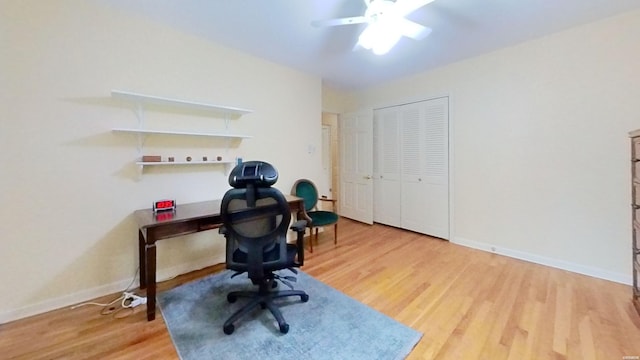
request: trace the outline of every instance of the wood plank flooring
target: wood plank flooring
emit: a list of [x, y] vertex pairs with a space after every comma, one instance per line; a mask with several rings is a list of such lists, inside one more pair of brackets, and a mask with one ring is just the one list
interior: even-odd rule
[[[340, 223], [338, 247], [333, 246], [331, 229], [322, 234], [313, 254], [308, 253], [303, 270], [321, 281], [421, 332], [423, 336], [407, 359], [416, 359], [640, 359], [640, 319], [631, 302], [631, 287], [458, 246], [445, 241], [383, 225], [365, 225], [343, 218]], [[147, 322], [143, 305], [130, 312], [123, 310], [102, 316], [100, 307], [86, 306], [73, 310], [66, 308], [6, 324], [0, 325], [0, 359], [178, 359], [159, 310], [155, 321]], [[159, 292], [221, 270], [221, 265], [183, 275], [159, 285]], [[95, 300], [105, 303], [115, 298], [116, 294]], [[295, 327], [295, 320], [289, 320], [291, 327]]]

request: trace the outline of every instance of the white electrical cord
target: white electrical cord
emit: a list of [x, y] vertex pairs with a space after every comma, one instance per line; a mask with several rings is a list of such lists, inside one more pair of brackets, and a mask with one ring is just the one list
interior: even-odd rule
[[[146, 297], [140, 297], [134, 294], [128, 292], [135, 281], [138, 275], [140, 268], [138, 267], [134, 276], [132, 280], [120, 296], [108, 303], [104, 304], [103, 303], [89, 302], [78, 304], [71, 307], [72, 310], [83, 306], [90, 305], [105, 307], [112, 305], [122, 299], [122, 307], [134, 307], [142, 304], [146, 304]], [[128, 306], [124, 306], [126, 302]]]
[[72, 310], [80, 307], [88, 305], [92, 305], [106, 307], [111, 305], [122, 299], [123, 299], [123, 295], [122, 295], [110, 302], [105, 304], [101, 303], [92, 302], [88, 302], [75, 305], [70, 308]]

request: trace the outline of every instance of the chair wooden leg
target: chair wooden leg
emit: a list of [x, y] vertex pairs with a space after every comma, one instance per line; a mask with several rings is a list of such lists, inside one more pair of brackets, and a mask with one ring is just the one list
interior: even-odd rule
[[[319, 231], [317, 227], [316, 227], [314, 232], [314, 228], [308, 228], [310, 229], [309, 242], [309, 249], [310, 253], [313, 253], [313, 244], [315, 240], [316, 245], [318, 245], [319, 237], [318, 231], [319, 233]], [[338, 223], [334, 224], [334, 245], [337, 245], [337, 241]], [[306, 232], [305, 230], [305, 234], [306, 236]]]

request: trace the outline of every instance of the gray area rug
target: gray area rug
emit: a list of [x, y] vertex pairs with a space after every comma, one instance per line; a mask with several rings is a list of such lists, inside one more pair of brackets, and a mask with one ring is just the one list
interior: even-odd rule
[[[291, 329], [287, 334], [281, 334], [276, 321], [268, 310], [257, 310], [236, 322], [235, 332], [231, 335], [223, 334], [222, 327], [224, 321], [246, 301], [241, 299], [232, 304], [227, 302], [226, 293], [242, 289], [253, 290], [253, 286], [244, 273], [231, 279], [232, 271], [224, 271], [159, 294], [158, 301], [164, 318], [179, 356], [184, 360], [203, 359], [249, 359], [253, 360], [270, 359], [284, 360], [289, 359], [355, 360], [360, 359], [404, 359], [420, 339], [422, 334], [328, 286], [302, 272], [298, 273], [295, 288], [306, 291], [310, 300], [304, 304], [298, 297], [280, 299], [280, 308]], [[288, 271], [283, 271], [282, 275], [294, 275]], [[279, 288], [288, 289], [282, 283]]]

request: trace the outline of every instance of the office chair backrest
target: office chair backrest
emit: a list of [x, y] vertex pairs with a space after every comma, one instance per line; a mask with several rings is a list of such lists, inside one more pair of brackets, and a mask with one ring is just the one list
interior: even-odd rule
[[[265, 268], [269, 268], [286, 259], [286, 236], [291, 218], [291, 214], [288, 203], [280, 191], [270, 186], [277, 180], [277, 171], [269, 164], [262, 162], [246, 162], [235, 167], [229, 178], [229, 182], [234, 188], [227, 191], [223, 198], [221, 206], [221, 216], [227, 241], [227, 264], [231, 269], [246, 266], [251, 279], [263, 277]], [[264, 259], [265, 254], [270, 257]]]
[[285, 198], [277, 189], [271, 188], [258, 188], [254, 190], [255, 202], [253, 206], [249, 205], [247, 198], [247, 193], [245, 189], [231, 189], [224, 196], [221, 208], [222, 210], [221, 215], [223, 223], [227, 229], [232, 231], [242, 237], [258, 239], [264, 237], [272, 236], [283, 230], [287, 232], [291, 216], [288, 204]]

